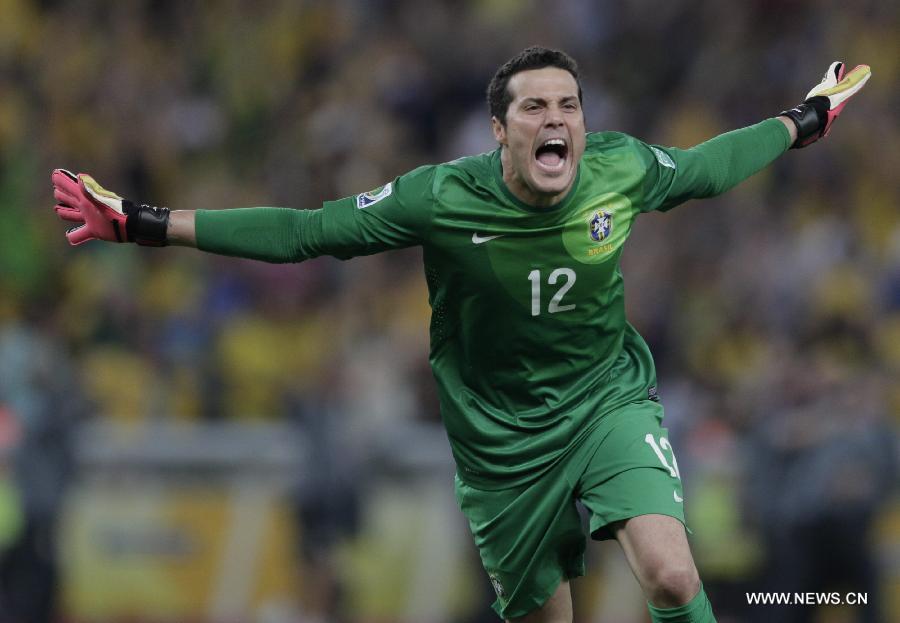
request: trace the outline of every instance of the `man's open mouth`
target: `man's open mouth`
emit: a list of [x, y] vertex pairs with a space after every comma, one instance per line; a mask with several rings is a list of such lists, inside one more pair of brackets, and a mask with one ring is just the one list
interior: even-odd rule
[[551, 172], [560, 171], [565, 164], [568, 153], [568, 145], [564, 139], [556, 138], [552, 138], [544, 141], [537, 149], [535, 153], [535, 158], [540, 168]]

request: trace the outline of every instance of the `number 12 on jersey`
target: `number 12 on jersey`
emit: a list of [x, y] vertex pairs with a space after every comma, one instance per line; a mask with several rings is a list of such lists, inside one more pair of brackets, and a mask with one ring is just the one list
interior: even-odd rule
[[[561, 303], [564, 296], [569, 291], [576, 281], [576, 273], [571, 268], [558, 268], [549, 273], [547, 280], [548, 285], [555, 286], [562, 276], [565, 280], [550, 300], [547, 310], [550, 314], [569, 311], [577, 307], [574, 303], [563, 305]], [[531, 316], [538, 316], [541, 312], [541, 270], [535, 269], [529, 273], [528, 278], [531, 283]]]

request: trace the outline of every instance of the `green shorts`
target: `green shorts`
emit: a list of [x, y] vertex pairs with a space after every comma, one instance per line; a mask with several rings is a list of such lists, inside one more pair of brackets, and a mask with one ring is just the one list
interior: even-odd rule
[[661, 426], [663, 410], [659, 403], [647, 400], [628, 404], [605, 415], [584, 441], [571, 448], [561, 460], [538, 479], [520, 487], [487, 491], [473, 488], [456, 477], [456, 493], [458, 504], [468, 520], [484, 566], [498, 596], [492, 607], [503, 618], [520, 617], [542, 606], [555, 591], [561, 580], [583, 575], [586, 540], [576, 504], [579, 500], [590, 511], [590, 534], [594, 540], [613, 539], [609, 523], [645, 514], [671, 515], [684, 523], [681, 480], [665, 427]]

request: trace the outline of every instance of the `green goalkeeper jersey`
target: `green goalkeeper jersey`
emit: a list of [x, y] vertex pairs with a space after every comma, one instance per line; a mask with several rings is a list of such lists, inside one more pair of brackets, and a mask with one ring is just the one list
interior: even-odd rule
[[534, 208], [515, 198], [503, 182], [499, 150], [446, 163], [418, 168], [373, 191], [331, 202], [313, 211], [266, 208], [197, 212], [197, 241], [203, 250], [273, 261], [296, 261], [325, 254], [343, 258], [421, 244], [432, 312], [430, 362], [438, 384], [442, 416], [462, 480], [485, 489], [515, 486], [540, 475], [594, 427], [606, 413], [626, 403], [655, 398], [656, 375], [649, 348], [626, 319], [620, 257], [636, 217], [642, 212], [666, 210], [690, 198], [716, 195], [763, 167], [789, 147], [788, 133], [780, 121], [771, 120], [724, 135], [689, 150], [651, 146], [624, 134], [613, 132], [590, 133], [573, 188], [561, 202], [550, 208]]

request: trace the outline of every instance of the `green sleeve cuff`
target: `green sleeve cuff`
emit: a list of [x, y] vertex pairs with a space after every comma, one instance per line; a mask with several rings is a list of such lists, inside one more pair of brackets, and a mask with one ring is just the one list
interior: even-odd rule
[[777, 130], [775, 133], [781, 136], [783, 146], [781, 151], [783, 153], [791, 148], [791, 139], [789, 130], [781, 120], [776, 117], [762, 122], [760, 125], [766, 124], [765, 127], [772, 126]]

